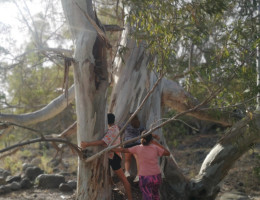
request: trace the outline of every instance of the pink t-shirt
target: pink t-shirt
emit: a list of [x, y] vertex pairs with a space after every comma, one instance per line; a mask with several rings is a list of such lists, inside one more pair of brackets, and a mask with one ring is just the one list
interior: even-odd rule
[[[119, 133], [119, 129], [117, 125], [114, 125], [110, 127], [109, 128], [104, 137], [102, 140], [108, 145], [111, 143], [118, 134]], [[115, 141], [113, 144], [113, 145], [120, 144], [120, 135]], [[108, 155], [109, 158], [112, 159], [114, 155], [114, 153], [113, 152], [109, 152]], [[120, 156], [121, 158], [121, 154], [120, 153], [116, 153]]]
[[160, 174], [160, 170], [158, 162], [158, 157], [162, 156], [164, 151], [165, 150], [161, 148], [156, 145], [152, 144], [147, 145], [149, 146], [145, 146], [141, 144], [130, 148], [128, 148], [129, 152], [130, 152], [137, 155], [137, 157], [139, 164], [139, 175], [143, 176], [147, 176]]

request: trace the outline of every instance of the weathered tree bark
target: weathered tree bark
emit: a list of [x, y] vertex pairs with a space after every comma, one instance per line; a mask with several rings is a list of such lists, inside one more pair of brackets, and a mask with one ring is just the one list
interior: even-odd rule
[[[99, 139], [103, 136], [105, 124], [106, 96], [108, 84], [107, 77], [106, 48], [104, 43], [98, 36], [97, 32], [90, 20], [97, 22], [92, 6], [92, 1], [80, 0], [70, 1], [72, 0], [62, 0], [63, 9], [75, 41], [75, 50], [74, 77], [76, 102], [77, 124], [77, 133], [78, 145], [82, 141], [91, 141]], [[77, 199], [81, 200], [92, 199], [106, 200], [111, 198], [111, 187], [108, 174], [109, 170], [106, 156], [103, 156], [99, 159], [97, 159], [89, 163], [79, 160], [78, 176]], [[94, 153], [100, 150], [100, 147], [96, 147], [92, 149]]]

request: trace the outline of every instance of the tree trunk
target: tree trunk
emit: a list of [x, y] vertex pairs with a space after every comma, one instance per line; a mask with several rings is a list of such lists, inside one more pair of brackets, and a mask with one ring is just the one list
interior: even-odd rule
[[[121, 62], [119, 57], [117, 67], [121, 73], [112, 94], [110, 106], [110, 111], [114, 111], [118, 123], [124, 122], [130, 114], [128, 113], [135, 111], [142, 101], [148, 92], [153, 86], [158, 78], [156, 74], [148, 70], [148, 63], [152, 57], [147, 56], [144, 45], [138, 45], [132, 40], [127, 40], [125, 44], [127, 49], [131, 49], [131, 52], [126, 52], [127, 56], [123, 56], [124, 62]], [[160, 160], [161, 164], [163, 183], [161, 190], [161, 196], [165, 199], [177, 199], [185, 199], [186, 193], [183, 192], [188, 184], [187, 180], [181, 172], [172, 156], [168, 158], [163, 158]], [[156, 88], [146, 102], [144, 106], [138, 114], [142, 126], [144, 126], [148, 129], [160, 124], [161, 114], [163, 88], [164, 84], [162, 81]], [[163, 137], [161, 129], [157, 129], [154, 133], [159, 135], [162, 143], [167, 146]], [[128, 28], [123, 33], [123, 38], [126, 38], [128, 33]], [[167, 183], [170, 178], [173, 184], [171, 185]], [[174, 184], [174, 190], [171, 188]]]
[[[75, 52], [74, 75], [76, 105], [77, 121], [77, 133], [78, 145], [82, 141], [91, 141], [99, 139], [103, 136], [105, 128], [106, 94], [108, 85], [107, 76], [106, 49], [104, 44], [98, 36], [96, 30], [87, 17], [90, 17], [95, 23], [97, 20], [94, 14], [91, 1], [79, 0], [72, 1], [70, 0], [62, 0], [64, 12], [70, 26], [71, 31], [74, 38], [76, 47]], [[106, 155], [89, 163], [85, 163], [82, 159], [78, 161], [78, 176], [77, 199], [82, 200], [90, 199], [107, 200], [111, 199], [111, 186], [109, 180], [109, 169]], [[100, 151], [100, 147], [95, 147], [91, 149], [93, 153]]]

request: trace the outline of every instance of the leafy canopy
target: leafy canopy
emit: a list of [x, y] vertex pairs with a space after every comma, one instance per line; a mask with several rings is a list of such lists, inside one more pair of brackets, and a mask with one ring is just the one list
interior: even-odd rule
[[256, 47], [259, 42], [257, 39], [256, 19], [253, 15], [253, 12], [256, 8], [254, 1], [205, 0], [201, 1], [197, 0], [190, 1], [172, 0], [167, 1], [151, 0], [137, 1], [139, 0], [132, 0], [124, 2], [131, 8], [128, 18], [129, 23], [133, 27], [132, 34], [139, 42], [145, 41], [148, 49], [150, 53], [157, 56], [159, 63], [156, 70], [163, 70], [167, 72], [167, 76], [171, 78], [180, 77], [178, 80], [189, 91], [200, 100], [202, 100], [214, 91], [220, 89], [216, 99], [210, 103], [212, 107], [218, 107], [229, 106], [237, 103], [242, 102], [241, 108], [246, 109], [250, 109], [255, 103], [255, 97], [259, 89], [256, 85]]

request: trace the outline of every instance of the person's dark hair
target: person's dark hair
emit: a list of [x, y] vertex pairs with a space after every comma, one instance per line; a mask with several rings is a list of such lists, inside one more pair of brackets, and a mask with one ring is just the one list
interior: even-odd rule
[[137, 129], [138, 128], [140, 127], [140, 122], [137, 115], [135, 116], [134, 117], [131, 121], [130, 123], [133, 127]]
[[111, 113], [108, 113], [107, 116], [108, 124], [114, 124], [115, 120], [115, 115]]
[[[145, 146], [149, 145], [149, 144], [153, 139], [153, 138], [152, 134], [148, 134], [148, 135], [144, 137], [141, 139], [141, 143]], [[142, 133], [142, 134], [143, 135], [145, 132]]]

